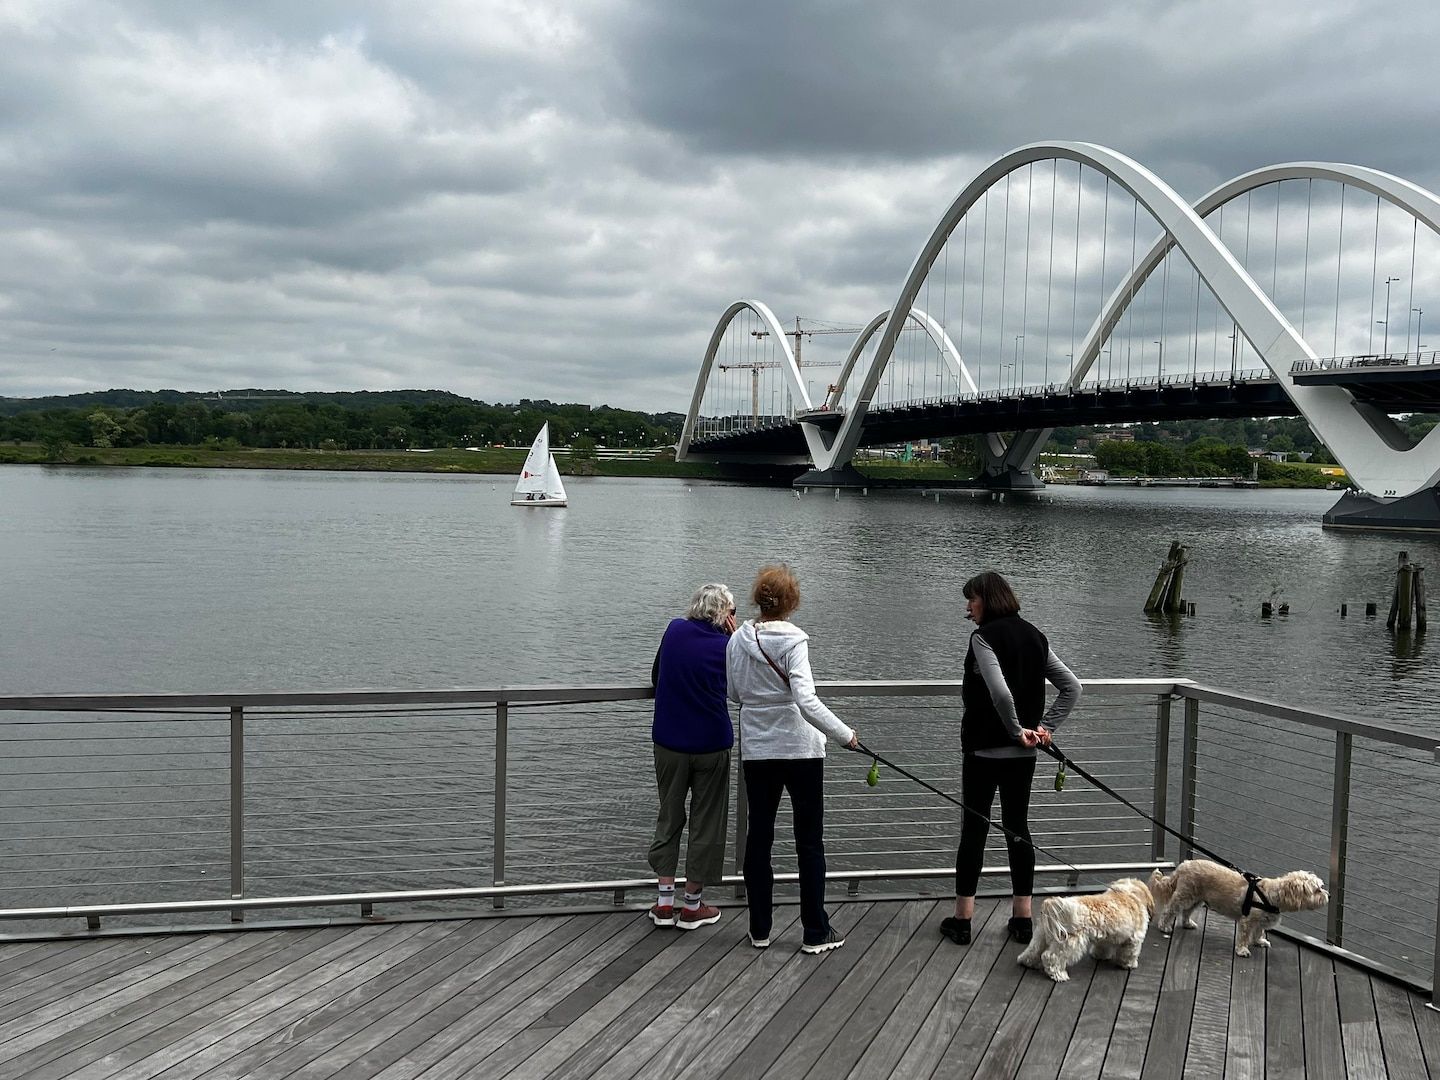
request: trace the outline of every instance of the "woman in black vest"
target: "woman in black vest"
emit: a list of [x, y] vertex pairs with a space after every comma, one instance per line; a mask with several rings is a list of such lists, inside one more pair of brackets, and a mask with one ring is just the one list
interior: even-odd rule
[[[956, 863], [955, 917], [943, 920], [940, 933], [959, 944], [968, 944], [988, 825], [995, 794], [999, 792], [1014, 897], [1009, 932], [1018, 942], [1028, 943], [1032, 937], [1031, 904], [1035, 860], [1028, 827], [1028, 808], [1038, 745], [1048, 745], [1052, 732], [1062, 723], [1080, 697], [1081, 683], [1050, 649], [1045, 635], [1018, 615], [1020, 603], [1002, 575], [986, 571], [966, 582], [967, 617], [975, 623], [965, 661], [963, 685], [962, 752], [962, 800], [966, 808]], [[1047, 680], [1060, 691], [1048, 712], [1045, 705]]]

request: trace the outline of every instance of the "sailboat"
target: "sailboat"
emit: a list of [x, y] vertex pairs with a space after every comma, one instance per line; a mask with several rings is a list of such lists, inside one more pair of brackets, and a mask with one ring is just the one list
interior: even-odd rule
[[518, 506], [551, 507], [564, 507], [568, 505], [566, 493], [554, 458], [549, 449], [548, 421], [539, 431], [529, 451], [511, 499], [511, 505]]

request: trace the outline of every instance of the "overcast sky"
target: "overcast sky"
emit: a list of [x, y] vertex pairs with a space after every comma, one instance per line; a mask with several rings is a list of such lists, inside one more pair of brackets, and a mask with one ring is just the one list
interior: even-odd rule
[[443, 389], [492, 402], [544, 398], [656, 410], [685, 408], [711, 327], [732, 298], [761, 297], [778, 313], [858, 323], [890, 304], [915, 254], [949, 200], [990, 160], [1027, 141], [1076, 138], [1108, 144], [1149, 166], [1190, 198], [1248, 168], [1300, 158], [1371, 164], [1440, 190], [1437, 6], [1408, 0], [1383, 6], [1331, 2], [1087, 3], [1062, 16], [1048, 3], [729, 3], [513, 0], [430, 0], [423, 4], [319, 0], [0, 0], [0, 395], [29, 396], [112, 388]]

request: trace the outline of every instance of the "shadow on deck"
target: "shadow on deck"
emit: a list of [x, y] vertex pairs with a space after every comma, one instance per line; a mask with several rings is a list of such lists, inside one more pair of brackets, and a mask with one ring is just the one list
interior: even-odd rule
[[1246, 960], [1232, 956], [1232, 923], [1219, 917], [1168, 940], [1152, 929], [1140, 967], [1131, 973], [1085, 961], [1060, 985], [1014, 963], [1020, 947], [1005, 940], [1005, 909], [981, 900], [974, 944], [959, 949], [936, 933], [949, 904], [931, 899], [836, 903], [831, 912], [847, 946], [819, 957], [800, 954], [796, 907], [777, 908], [773, 947], [761, 952], [748, 945], [743, 908], [727, 907], [721, 923], [691, 933], [653, 928], [641, 913], [511, 915], [460, 920], [0, 944], [0, 1078], [218, 1077], [545, 1077], [856, 1077], [1415, 1077], [1440, 1064], [1440, 1017], [1417, 995], [1273, 934], [1270, 952]]

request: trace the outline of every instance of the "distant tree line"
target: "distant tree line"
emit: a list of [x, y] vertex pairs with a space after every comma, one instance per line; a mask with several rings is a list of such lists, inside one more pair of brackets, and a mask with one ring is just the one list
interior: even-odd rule
[[397, 449], [529, 444], [543, 423], [549, 422], [552, 444], [635, 448], [675, 442], [684, 417], [674, 413], [651, 414], [610, 408], [527, 400], [514, 404], [487, 404], [449, 395], [437, 400], [391, 400], [376, 404], [345, 404], [297, 395], [269, 400], [249, 398], [172, 401], [158, 400], [134, 407], [96, 404], [28, 410], [0, 416], [0, 440], [103, 448], [148, 445], [215, 445], [238, 447], [337, 449]]

